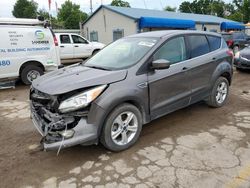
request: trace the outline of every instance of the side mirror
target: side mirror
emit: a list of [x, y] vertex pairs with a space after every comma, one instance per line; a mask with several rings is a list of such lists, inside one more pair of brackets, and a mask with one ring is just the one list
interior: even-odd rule
[[64, 65], [62, 64], [61, 63], [58, 67], [58, 69], [60, 69], [64, 68]]
[[167, 60], [163, 59], [159, 59], [152, 62], [152, 68], [157, 70], [166, 69], [170, 68], [171, 63]]

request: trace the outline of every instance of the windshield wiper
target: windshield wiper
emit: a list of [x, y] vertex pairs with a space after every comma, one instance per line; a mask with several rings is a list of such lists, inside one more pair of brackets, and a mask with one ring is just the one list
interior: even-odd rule
[[88, 66], [84, 65], [87, 67], [97, 69], [110, 71], [111, 69], [106, 68], [102, 67], [94, 66]]

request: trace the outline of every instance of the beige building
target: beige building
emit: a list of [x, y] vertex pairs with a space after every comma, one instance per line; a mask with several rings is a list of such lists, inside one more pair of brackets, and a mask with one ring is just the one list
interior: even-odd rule
[[192, 29], [212, 31], [216, 32], [220, 32], [224, 28], [221, 28], [223, 22], [227, 25], [233, 22], [233, 25], [241, 25], [240, 23], [236, 22], [226, 19], [210, 15], [206, 15], [185, 13], [172, 12], [155, 10], [143, 9], [120, 7], [102, 5], [82, 24], [83, 34], [88, 40], [92, 41], [96, 41], [108, 44], [122, 37], [141, 32], [158, 30], [175, 29]]

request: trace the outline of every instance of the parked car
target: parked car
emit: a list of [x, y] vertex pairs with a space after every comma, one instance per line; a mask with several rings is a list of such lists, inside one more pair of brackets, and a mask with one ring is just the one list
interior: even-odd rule
[[233, 49], [233, 50], [235, 53], [241, 49], [242, 49], [249, 45], [250, 44], [250, 40], [249, 36], [242, 32], [233, 32], [231, 33], [222, 33], [222, 35], [226, 42], [229, 48]]
[[59, 42], [60, 52], [60, 57], [62, 61], [62, 63], [68, 63], [77, 62], [81, 61], [81, 59], [87, 58], [93, 55], [103, 48], [105, 47], [105, 45], [101, 43], [95, 42], [90, 42], [86, 39], [81, 36], [76, 34], [64, 33], [56, 33], [56, 36]]
[[243, 49], [236, 53], [235, 56], [234, 64], [237, 70], [250, 69], [250, 47], [247, 47]]
[[12, 80], [19, 78], [26, 84], [31, 84], [32, 81], [41, 75], [48, 71], [55, 70], [60, 65], [60, 61], [57, 41], [53, 32], [48, 26], [46, 22], [33, 19], [0, 18], [0, 34], [1, 38], [0, 49], [0, 81]]
[[231, 82], [233, 72], [232, 65], [233, 54], [229, 50], [221, 35], [208, 32], [171, 30], [143, 33], [120, 39], [111, 44], [90, 59], [84, 64], [76, 64], [48, 74], [34, 81], [30, 94], [32, 118], [35, 126], [43, 137], [42, 141], [43, 147], [47, 150], [63, 148], [79, 144], [91, 144], [100, 142], [108, 149], [114, 151], [125, 150], [134, 144], [138, 139], [143, 125], [162, 116], [200, 101], [205, 100], [209, 106], [220, 107], [224, 105], [228, 97], [229, 86]]

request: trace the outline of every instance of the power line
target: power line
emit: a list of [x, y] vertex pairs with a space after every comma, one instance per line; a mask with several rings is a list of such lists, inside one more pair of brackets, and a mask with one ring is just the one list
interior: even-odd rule
[[93, 7], [92, 0], [90, 0], [90, 7], [91, 15], [93, 12]]
[[145, 8], [147, 9], [147, 7], [146, 0], [143, 0]]
[[161, 0], [159, 0], [160, 2], [160, 4], [162, 8], [163, 10], [164, 8]]

